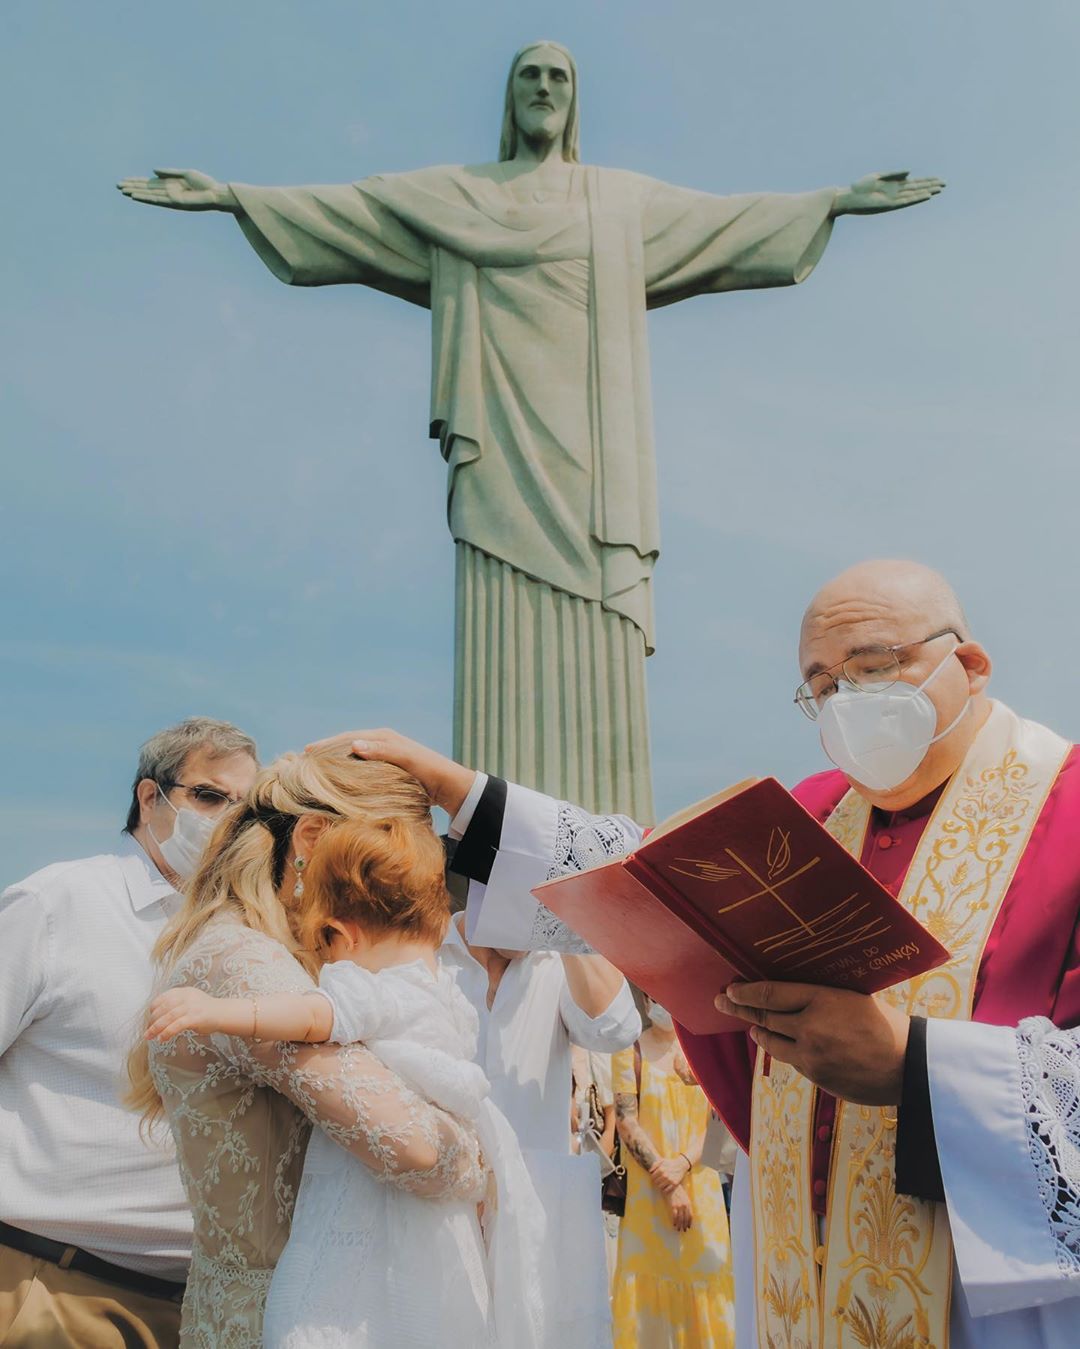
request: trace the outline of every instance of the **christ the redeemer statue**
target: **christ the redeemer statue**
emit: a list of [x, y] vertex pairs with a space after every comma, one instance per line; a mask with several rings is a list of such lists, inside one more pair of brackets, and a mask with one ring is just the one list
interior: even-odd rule
[[228, 211], [274, 276], [292, 285], [363, 284], [431, 309], [433, 341], [430, 429], [448, 464], [448, 517], [457, 552], [454, 757], [597, 810], [652, 819], [644, 661], [653, 646], [652, 571], [660, 548], [645, 310], [706, 293], [798, 283], [817, 265], [838, 215], [879, 213], [924, 202], [945, 186], [938, 178], [911, 179], [904, 173], [870, 175], [846, 189], [826, 188], [804, 194], [717, 196], [579, 162], [578, 78], [570, 52], [546, 40], [521, 49], [510, 66], [498, 163], [375, 176], [347, 185], [271, 188], [221, 183], [195, 171], [159, 170], [153, 179], [126, 179], [119, 188], [135, 201], [178, 209]]

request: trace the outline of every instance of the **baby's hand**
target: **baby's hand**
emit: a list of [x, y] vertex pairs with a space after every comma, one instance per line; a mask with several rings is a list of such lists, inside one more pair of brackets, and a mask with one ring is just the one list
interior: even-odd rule
[[219, 1000], [194, 987], [175, 987], [154, 998], [149, 1008], [149, 1023], [146, 1033], [146, 1040], [168, 1040], [185, 1031], [207, 1034], [222, 1029]]

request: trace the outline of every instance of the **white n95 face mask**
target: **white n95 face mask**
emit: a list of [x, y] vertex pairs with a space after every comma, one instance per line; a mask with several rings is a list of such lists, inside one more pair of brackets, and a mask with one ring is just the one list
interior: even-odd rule
[[822, 747], [834, 764], [848, 777], [874, 791], [888, 791], [900, 785], [916, 771], [931, 746], [954, 730], [971, 706], [970, 695], [960, 712], [944, 730], [936, 734], [937, 710], [925, 690], [952, 655], [950, 651], [919, 687], [900, 681], [881, 689], [858, 688], [844, 681], [822, 707], [818, 720]]
[[160, 851], [163, 861], [176, 875], [185, 880], [189, 879], [196, 871], [220, 817], [204, 815], [189, 808], [177, 808], [159, 787], [159, 793], [175, 814], [176, 818], [172, 834], [164, 840], [158, 840], [148, 823], [148, 832]]
[[648, 1009], [648, 1015], [651, 1023], [657, 1028], [665, 1031], [673, 1029], [673, 1019], [669, 1011], [657, 1003], [652, 1003]]

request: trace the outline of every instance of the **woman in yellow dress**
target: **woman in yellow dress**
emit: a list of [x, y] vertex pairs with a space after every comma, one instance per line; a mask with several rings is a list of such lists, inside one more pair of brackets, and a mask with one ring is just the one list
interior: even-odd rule
[[669, 1013], [657, 1004], [648, 1003], [649, 1025], [637, 1046], [613, 1055], [612, 1071], [618, 1133], [627, 1174], [627, 1199], [620, 1230], [613, 1300], [614, 1349], [730, 1349], [734, 1344], [734, 1290], [727, 1216], [718, 1172], [699, 1165], [711, 1108], [681, 1054]]

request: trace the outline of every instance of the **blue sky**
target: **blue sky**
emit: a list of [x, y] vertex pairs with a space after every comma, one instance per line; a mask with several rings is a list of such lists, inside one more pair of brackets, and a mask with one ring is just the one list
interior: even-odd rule
[[650, 319], [664, 550], [656, 579], [660, 650], [649, 663], [656, 797], [665, 811], [749, 773], [774, 772], [789, 782], [823, 765], [813, 730], [791, 706], [798, 618], [811, 592], [830, 574], [864, 555], [913, 555], [947, 572], [997, 663], [995, 690], [1020, 710], [1078, 738], [1075, 507], [1080, 482], [1075, 391], [1078, 350], [1075, 141], [1080, 10], [1063, 0], [1020, 8], [997, 0], [770, 0], [769, 4], [555, 0], [542, 9], [492, 1], [225, 5], [8, 0], [0, 24], [0, 98], [7, 130], [2, 268], [0, 554], [5, 600], [0, 642], [0, 885], [47, 862], [106, 848], [122, 822], [137, 744], [161, 725], [197, 711], [236, 720], [257, 736], [265, 757], [341, 727], [388, 723], [448, 748], [452, 662], [452, 547], [445, 529], [443, 463], [426, 436], [429, 342], [424, 312], [359, 288], [295, 291], [273, 280], [226, 217], [157, 212], [122, 199], [113, 182], [164, 165], [200, 168], [226, 180], [274, 183], [344, 181], [375, 172], [494, 157], [507, 61], [521, 41], [545, 35], [569, 44], [580, 62], [584, 158], [712, 191], [803, 190], [897, 167], [946, 177], [950, 189], [932, 204], [895, 216], [841, 221], [818, 272], [798, 289], [693, 299]]

